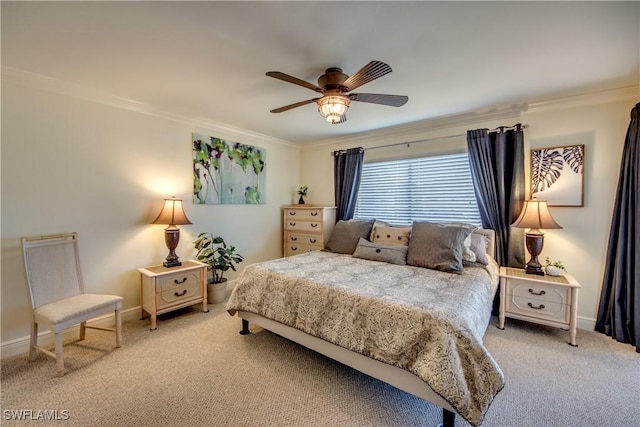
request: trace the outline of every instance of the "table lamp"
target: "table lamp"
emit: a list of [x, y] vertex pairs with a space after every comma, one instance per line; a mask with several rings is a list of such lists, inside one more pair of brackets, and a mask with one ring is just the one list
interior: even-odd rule
[[164, 199], [164, 205], [159, 215], [151, 224], [164, 224], [169, 226], [165, 230], [165, 243], [170, 252], [163, 263], [164, 267], [173, 267], [182, 265], [175, 251], [178, 245], [180, 237], [180, 230], [176, 225], [192, 224], [184, 213], [182, 200], [173, 198], [168, 199]]
[[544, 235], [539, 229], [561, 229], [562, 227], [556, 223], [549, 212], [546, 200], [531, 199], [524, 202], [524, 206], [519, 217], [511, 226], [519, 228], [527, 228], [531, 229], [526, 233], [526, 246], [531, 258], [526, 265], [525, 272], [528, 274], [545, 275], [538, 258], [543, 249]]

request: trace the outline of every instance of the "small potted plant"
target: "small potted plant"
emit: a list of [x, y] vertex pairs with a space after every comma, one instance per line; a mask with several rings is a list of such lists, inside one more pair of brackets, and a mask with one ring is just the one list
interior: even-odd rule
[[554, 261], [552, 262], [549, 257], [546, 257], [545, 272], [547, 275], [552, 276], [559, 276], [561, 273], [561, 271], [566, 271], [564, 266], [561, 261]]
[[304, 197], [308, 196], [307, 195], [308, 187], [306, 186], [307, 185], [299, 187], [297, 193], [300, 197], [298, 203], [301, 204], [305, 204]]
[[208, 280], [208, 303], [218, 303], [223, 301], [226, 297], [226, 286], [227, 278], [223, 277], [225, 272], [229, 270], [237, 271], [235, 265], [243, 261], [244, 257], [237, 253], [234, 246], [227, 245], [222, 237], [218, 236], [214, 237], [212, 233], [200, 233], [194, 243], [197, 252], [196, 259], [209, 265], [208, 269], [211, 271], [211, 276]]

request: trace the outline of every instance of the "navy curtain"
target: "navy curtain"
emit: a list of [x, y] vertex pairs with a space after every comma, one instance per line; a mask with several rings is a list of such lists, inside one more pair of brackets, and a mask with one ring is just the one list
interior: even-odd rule
[[354, 214], [361, 177], [364, 154], [364, 149], [360, 147], [344, 150], [334, 151], [334, 180], [335, 194], [336, 216], [336, 220], [350, 220]]
[[640, 122], [640, 102], [631, 110], [631, 120], [627, 133], [623, 152], [618, 185], [611, 226], [598, 315], [595, 330], [604, 333], [621, 342], [635, 345], [636, 351], [640, 353], [640, 205]]
[[523, 206], [525, 198], [524, 153], [523, 130], [519, 124], [512, 129], [500, 128], [493, 133], [486, 129], [471, 130], [467, 132], [467, 145], [471, 172], [477, 201], [483, 227], [496, 230], [496, 259], [500, 265], [522, 268], [525, 264], [524, 243], [524, 231], [519, 229], [511, 229], [510, 224], [517, 219]]

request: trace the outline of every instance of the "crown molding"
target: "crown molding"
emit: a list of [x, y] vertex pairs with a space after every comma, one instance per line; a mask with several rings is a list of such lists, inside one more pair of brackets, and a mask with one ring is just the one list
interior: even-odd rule
[[535, 113], [551, 111], [562, 109], [580, 107], [619, 101], [629, 99], [634, 99], [640, 102], [640, 85], [632, 85], [623, 87], [562, 97], [536, 102], [529, 103], [527, 113]]
[[300, 145], [295, 143], [259, 133], [236, 127], [205, 118], [168, 111], [156, 106], [120, 97], [91, 88], [11, 67], [1, 66], [1, 81], [13, 84], [37, 89], [121, 109], [148, 115], [203, 129], [209, 129], [239, 138], [247, 138], [279, 144], [300, 149]]
[[417, 121], [399, 125], [338, 137], [310, 142], [304, 144], [305, 148], [310, 147], [318, 147], [348, 143], [369, 142], [374, 139], [385, 139], [389, 140], [401, 139], [404, 137], [412, 137], [420, 133], [449, 129], [456, 126], [461, 126], [482, 123], [495, 120], [506, 120], [510, 119], [518, 121], [522, 112], [527, 110], [527, 104], [519, 104], [506, 107], [480, 110], [453, 115], [444, 116]]

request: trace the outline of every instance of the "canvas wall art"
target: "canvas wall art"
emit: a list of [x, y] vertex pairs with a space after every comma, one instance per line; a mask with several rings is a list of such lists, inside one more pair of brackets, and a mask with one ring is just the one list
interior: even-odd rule
[[194, 204], [265, 204], [266, 151], [262, 148], [210, 136], [193, 133], [193, 162]]
[[532, 197], [547, 201], [548, 206], [583, 206], [584, 160], [584, 145], [571, 145], [567, 146], [531, 149], [531, 189]]

